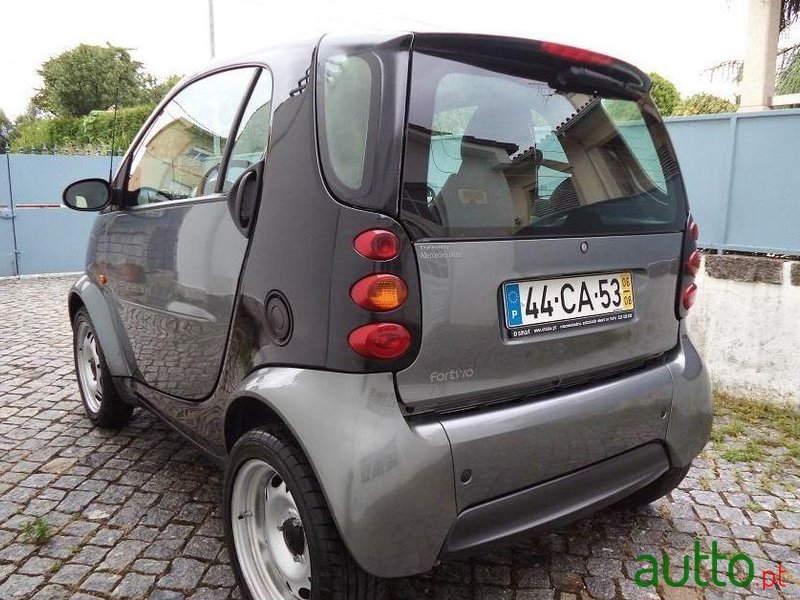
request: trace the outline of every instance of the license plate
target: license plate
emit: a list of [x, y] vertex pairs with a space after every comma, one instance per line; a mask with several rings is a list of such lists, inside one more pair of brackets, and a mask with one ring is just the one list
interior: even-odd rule
[[503, 285], [506, 325], [514, 337], [612, 323], [634, 318], [634, 296], [631, 272], [603, 273], [553, 279], [510, 282]]

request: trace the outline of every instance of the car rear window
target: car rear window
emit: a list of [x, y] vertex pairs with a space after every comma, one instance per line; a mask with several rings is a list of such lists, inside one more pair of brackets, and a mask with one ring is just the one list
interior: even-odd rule
[[585, 89], [573, 91], [545, 81], [498, 72], [463, 61], [417, 52], [413, 56], [401, 207], [402, 218], [415, 238], [456, 238], [580, 236], [680, 231], [685, 221], [685, 203], [679, 171], [663, 125], [649, 98], [634, 99], [587, 93]]

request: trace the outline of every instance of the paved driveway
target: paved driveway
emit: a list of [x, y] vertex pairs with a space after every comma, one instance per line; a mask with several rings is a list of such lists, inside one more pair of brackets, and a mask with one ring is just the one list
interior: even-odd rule
[[[238, 596], [223, 545], [218, 509], [221, 475], [210, 462], [149, 414], [138, 410], [131, 425], [116, 434], [92, 429], [83, 416], [72, 372], [71, 339], [64, 302], [69, 278], [44, 278], [20, 281], [0, 280], [0, 598], [110, 598], [114, 597], [220, 599]], [[800, 506], [797, 462], [787, 458], [781, 444], [772, 444], [750, 457], [747, 446], [727, 458], [752, 462], [727, 462], [720, 448], [707, 450], [680, 490], [665, 500], [637, 513], [611, 510], [554, 533], [473, 561], [443, 564], [430, 575], [389, 582], [391, 600], [460, 599], [466, 600], [564, 598], [669, 598], [770, 596], [799, 597]], [[633, 583], [633, 574], [645, 565], [633, 559], [643, 553], [659, 556], [662, 550], [678, 563], [697, 539], [707, 549], [715, 540], [723, 553], [747, 552], [759, 573], [781, 561], [789, 579], [781, 594], [756, 588], [706, 587], [643, 589]], [[739, 439], [772, 434], [766, 426], [735, 432]], [[45, 544], [30, 543], [37, 533], [33, 524], [39, 524]], [[707, 581], [711, 574], [706, 564], [700, 571]]]

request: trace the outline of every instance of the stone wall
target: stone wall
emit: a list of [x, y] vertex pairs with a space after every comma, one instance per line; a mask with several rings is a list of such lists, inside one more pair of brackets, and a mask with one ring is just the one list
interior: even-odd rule
[[745, 397], [781, 402], [800, 404], [800, 262], [765, 257], [709, 254], [704, 257], [703, 266], [698, 276], [698, 301], [688, 317], [688, 327], [692, 339], [705, 359], [716, 389]]

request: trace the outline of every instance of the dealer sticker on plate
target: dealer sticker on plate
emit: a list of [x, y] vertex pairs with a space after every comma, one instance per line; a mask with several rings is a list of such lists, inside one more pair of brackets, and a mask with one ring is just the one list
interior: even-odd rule
[[592, 274], [554, 279], [508, 282], [503, 285], [503, 295], [505, 307], [505, 321], [511, 337], [522, 337], [539, 333], [554, 332], [613, 323], [631, 319], [634, 315], [634, 295], [632, 278], [630, 272]]

